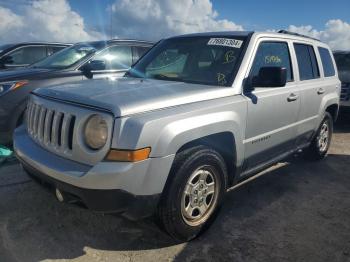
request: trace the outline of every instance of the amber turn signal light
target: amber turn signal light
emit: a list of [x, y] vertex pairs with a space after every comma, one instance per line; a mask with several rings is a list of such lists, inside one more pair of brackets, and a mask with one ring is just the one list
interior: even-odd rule
[[130, 162], [136, 162], [148, 159], [151, 151], [151, 148], [147, 147], [149, 148], [145, 148], [137, 150], [121, 150], [111, 149], [104, 160], [109, 161]]
[[25, 81], [20, 81], [15, 83], [11, 88], [13, 90], [21, 87], [29, 83], [27, 82], [29, 81], [23, 80]]

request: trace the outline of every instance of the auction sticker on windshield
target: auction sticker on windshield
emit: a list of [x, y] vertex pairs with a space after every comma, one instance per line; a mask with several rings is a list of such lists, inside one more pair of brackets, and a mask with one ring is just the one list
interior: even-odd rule
[[236, 48], [241, 48], [243, 41], [234, 39], [222, 38], [211, 38], [208, 42], [207, 44], [210, 45], [226, 46]]

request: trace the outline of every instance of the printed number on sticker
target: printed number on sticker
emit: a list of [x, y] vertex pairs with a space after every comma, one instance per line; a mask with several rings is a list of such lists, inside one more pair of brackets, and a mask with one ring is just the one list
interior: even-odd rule
[[234, 39], [220, 38], [212, 38], [208, 41], [208, 45], [215, 45], [226, 46], [236, 48], [241, 48], [243, 41]]

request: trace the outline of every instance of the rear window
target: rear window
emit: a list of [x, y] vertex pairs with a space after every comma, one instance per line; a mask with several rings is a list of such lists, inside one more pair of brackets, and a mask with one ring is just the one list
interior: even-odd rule
[[331, 55], [328, 49], [322, 47], [318, 47], [318, 48], [321, 58], [323, 66], [324, 72], [325, 77], [335, 76], [335, 70], [334, 65], [332, 60]]
[[294, 48], [296, 53], [299, 70], [300, 81], [301, 80], [306, 80], [315, 79], [320, 77], [319, 69], [317, 63], [317, 61], [314, 49], [311, 45], [299, 44], [294, 44]]

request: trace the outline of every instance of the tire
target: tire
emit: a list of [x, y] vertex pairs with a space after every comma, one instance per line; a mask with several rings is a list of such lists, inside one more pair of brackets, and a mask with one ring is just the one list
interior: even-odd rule
[[221, 155], [214, 150], [204, 146], [199, 146], [187, 149], [177, 154], [171, 170], [157, 210], [157, 218], [161, 228], [167, 232], [173, 238], [181, 242], [188, 241], [195, 238], [207, 228], [213, 221], [221, 205], [226, 191], [227, 183], [227, 170], [225, 162]]
[[310, 145], [306, 151], [306, 155], [309, 160], [319, 160], [324, 159], [326, 155], [330, 146], [333, 132], [333, 119], [331, 115], [327, 112], [326, 112], [324, 117], [318, 129], [316, 134], [313, 139]]

